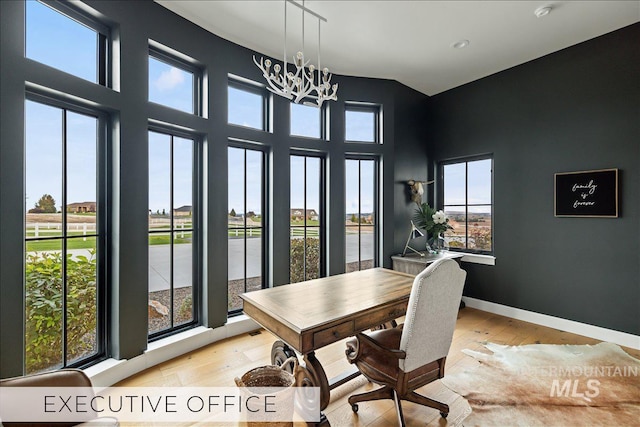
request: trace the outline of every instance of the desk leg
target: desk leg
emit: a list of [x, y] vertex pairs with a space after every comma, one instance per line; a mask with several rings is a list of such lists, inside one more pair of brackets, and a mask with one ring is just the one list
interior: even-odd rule
[[[295, 351], [292, 349], [285, 343], [277, 339], [272, 346], [271, 355], [271, 362], [273, 365], [280, 366], [289, 358], [296, 355]], [[293, 374], [294, 363], [290, 363], [291, 364], [284, 369]]]
[[[320, 410], [322, 411], [328, 406], [330, 398], [330, 386], [325, 372], [321, 364], [315, 356], [315, 352], [313, 352], [303, 355], [304, 367], [301, 363], [295, 373], [296, 386], [320, 387]], [[276, 340], [272, 346], [271, 357], [271, 363], [280, 367], [289, 357], [296, 356], [295, 351], [282, 341]], [[321, 420], [319, 425], [329, 425], [325, 415], [321, 411]], [[293, 373], [294, 365], [284, 367], [288, 372]]]
[[330, 386], [325, 372], [321, 364], [315, 356], [315, 352], [311, 352], [303, 355], [304, 366], [300, 366], [296, 373], [296, 385], [299, 386], [320, 387], [320, 405], [321, 417], [319, 425], [330, 425], [326, 417], [322, 411], [328, 406], [330, 398]]

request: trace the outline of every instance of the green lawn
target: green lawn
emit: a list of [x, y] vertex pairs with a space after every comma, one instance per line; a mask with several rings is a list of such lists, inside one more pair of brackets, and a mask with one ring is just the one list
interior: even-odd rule
[[[149, 237], [149, 245], [153, 246], [154, 245], [168, 245], [170, 242], [170, 238], [169, 234], [151, 234]], [[174, 244], [184, 244], [192, 242], [192, 235], [189, 231], [182, 234], [181, 232], [176, 233], [177, 238], [174, 239]]]
[[[45, 240], [27, 241], [26, 246], [26, 252], [41, 251], [50, 251], [61, 250], [62, 247], [61, 240]], [[96, 237], [87, 237], [86, 240], [78, 238], [79, 239], [67, 239], [67, 249], [93, 249], [96, 245]], [[168, 245], [170, 242], [170, 236], [167, 234], [153, 234], [149, 236], [149, 245]], [[176, 233], [177, 238], [174, 240], [174, 244], [184, 244], [191, 243], [192, 234], [189, 232], [185, 232], [183, 238], [181, 232]]]
[[[26, 244], [26, 252], [41, 251], [53, 251], [62, 249], [62, 245], [61, 240], [48, 240], [28, 241]], [[87, 237], [86, 241], [83, 239], [67, 239], [67, 249], [94, 249], [96, 245], [96, 237]]]
[[[290, 226], [294, 227], [295, 226], [304, 226], [305, 224], [303, 220], [291, 220], [290, 222]], [[319, 220], [307, 220], [306, 223], [307, 227], [318, 226], [320, 225]]]

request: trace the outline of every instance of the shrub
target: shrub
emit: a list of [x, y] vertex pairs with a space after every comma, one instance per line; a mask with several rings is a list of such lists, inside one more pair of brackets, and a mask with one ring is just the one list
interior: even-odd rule
[[[37, 252], [26, 256], [26, 287], [25, 291], [26, 305], [26, 372], [30, 373], [53, 368], [61, 364], [63, 356], [62, 345], [63, 329], [62, 303], [63, 299], [62, 278], [62, 254], [58, 252]], [[68, 253], [66, 260], [67, 289], [66, 308], [67, 360], [71, 361], [96, 350], [96, 326], [97, 318], [96, 295], [96, 268], [95, 251], [92, 250], [89, 258], [81, 255], [73, 257]]]
[[469, 228], [469, 236], [471, 241], [469, 246], [476, 249], [485, 250], [491, 250], [491, 243], [492, 245], [491, 236], [491, 229], [475, 225]]
[[[290, 248], [290, 283], [295, 283], [320, 277], [320, 239], [316, 237], [307, 237], [306, 239], [302, 238], [295, 238], [291, 239]], [[306, 278], [305, 275], [305, 260], [306, 262]], [[305, 252], [306, 245], [306, 254]]]
[[183, 322], [192, 319], [192, 297], [190, 296], [186, 296], [180, 305], [178, 312], [178, 322]]

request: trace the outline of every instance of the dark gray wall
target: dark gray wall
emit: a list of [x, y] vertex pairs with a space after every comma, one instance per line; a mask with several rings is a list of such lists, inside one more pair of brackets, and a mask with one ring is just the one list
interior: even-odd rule
[[[469, 274], [464, 294], [476, 298], [634, 334], [640, 334], [640, 72], [640, 23], [614, 32], [438, 95], [429, 100], [432, 129], [429, 141], [429, 152], [433, 161], [483, 153], [494, 153], [495, 266], [464, 264]], [[620, 184], [621, 217], [616, 219], [582, 218], [554, 218], [553, 173], [618, 167], [621, 172]]]
[[[405, 189], [398, 181], [426, 174], [424, 139], [419, 117], [423, 117], [427, 97], [392, 81], [334, 75], [334, 81], [340, 84], [339, 101], [329, 103], [330, 142], [289, 136], [289, 101], [277, 96], [273, 98], [273, 132], [264, 132], [228, 125], [226, 112], [228, 73], [259, 82], [264, 79], [250, 57], [254, 52], [224, 40], [181, 18], [151, 1], [86, 1], [111, 28], [119, 47], [119, 64], [115, 90], [98, 86], [33, 61], [24, 58], [24, 5], [22, 1], [0, 1], [0, 204], [0, 377], [22, 374], [24, 329], [23, 267], [24, 175], [24, 102], [26, 87], [41, 86], [58, 96], [73, 96], [109, 113], [113, 128], [111, 164], [113, 179], [110, 207], [109, 354], [117, 358], [130, 358], [142, 353], [147, 347], [147, 232], [148, 150], [147, 133], [149, 121], [169, 123], [189, 129], [202, 138], [204, 149], [204, 282], [202, 310], [202, 324], [213, 327], [224, 324], [227, 319], [227, 146], [229, 137], [258, 142], [267, 147], [270, 162], [269, 191], [270, 270], [268, 280], [274, 286], [288, 283], [289, 261], [285, 255], [289, 250], [289, 154], [291, 149], [313, 150], [326, 158], [328, 169], [327, 274], [344, 272], [344, 154], [373, 154], [381, 160], [382, 183], [381, 218], [384, 224], [379, 254], [380, 264], [389, 268], [391, 254], [396, 251], [394, 209]], [[197, 117], [147, 102], [147, 59], [149, 38], [193, 58], [206, 71], [208, 110], [205, 117]], [[383, 144], [344, 144], [344, 101], [360, 101], [382, 105]], [[401, 171], [396, 175], [396, 145], [400, 146]]]
[[[428, 135], [431, 124], [427, 115], [425, 96], [397, 83], [396, 98], [402, 100], [395, 109], [396, 134], [394, 189], [394, 201], [395, 213], [393, 225], [395, 232], [393, 245], [395, 254], [402, 252], [411, 228], [410, 221], [417, 207], [415, 203], [410, 200], [410, 192], [406, 181], [413, 180], [427, 181], [428, 167], [427, 147], [430, 143]], [[433, 203], [434, 185], [424, 186], [423, 202]], [[420, 249], [426, 246], [426, 237], [413, 240], [411, 244], [414, 248]]]

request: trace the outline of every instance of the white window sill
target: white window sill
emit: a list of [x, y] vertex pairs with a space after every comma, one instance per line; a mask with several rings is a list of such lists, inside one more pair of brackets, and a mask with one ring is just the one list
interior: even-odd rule
[[476, 254], [468, 253], [464, 253], [464, 255], [461, 259], [462, 262], [466, 262], [478, 264], [489, 265], [495, 265], [496, 256], [490, 255]]
[[220, 340], [258, 329], [260, 326], [247, 316], [243, 314], [229, 319], [225, 325], [214, 329], [201, 326], [196, 327], [153, 342], [148, 344], [147, 350], [142, 354], [131, 359], [118, 360], [111, 358], [105, 360], [83, 370], [91, 379], [94, 386], [98, 388], [110, 386], [128, 377], [158, 364]]

